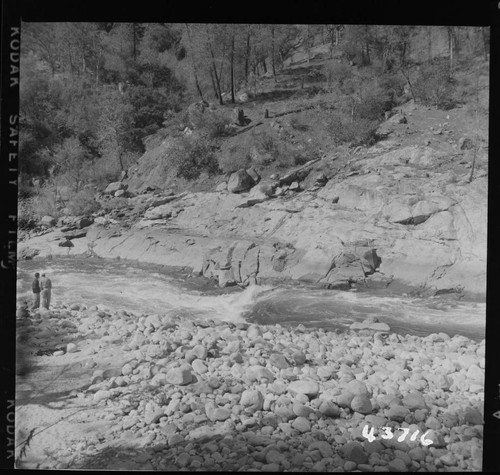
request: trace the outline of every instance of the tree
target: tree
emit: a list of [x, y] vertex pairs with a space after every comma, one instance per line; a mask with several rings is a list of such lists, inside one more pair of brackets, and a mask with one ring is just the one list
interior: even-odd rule
[[48, 65], [50, 72], [54, 75], [58, 68], [57, 51], [60, 46], [56, 41], [56, 23], [22, 23], [22, 30], [21, 55], [25, 56], [30, 53], [34, 54]]
[[123, 158], [125, 151], [130, 148], [130, 143], [133, 139], [130, 134], [133, 127], [133, 107], [118, 91], [108, 87], [103, 92], [101, 96], [102, 113], [99, 122], [99, 148], [102, 155], [115, 156], [121, 170], [125, 169]]
[[342, 25], [332, 25], [328, 24], [330, 25], [325, 25], [326, 31], [326, 36], [328, 40], [329, 44], [330, 58], [333, 58], [333, 54], [334, 48], [338, 46], [340, 41], [341, 33], [345, 27]]
[[53, 78], [52, 69], [48, 64], [39, 60], [35, 54], [31, 53], [21, 57], [20, 96], [20, 142], [19, 146], [20, 160], [20, 174], [30, 176], [34, 175], [43, 176], [47, 175], [50, 166], [42, 152], [60, 141], [60, 134], [54, 118], [61, 105], [61, 89], [59, 81]]
[[370, 53], [373, 40], [373, 33], [374, 27], [369, 25], [346, 25], [343, 47], [344, 53], [348, 60], [352, 62], [356, 61], [362, 66], [371, 64], [371, 58]]
[[78, 194], [84, 181], [90, 177], [90, 170], [91, 158], [87, 150], [82, 145], [76, 137], [69, 137], [62, 142], [62, 144], [56, 146], [48, 158], [52, 165], [54, 172], [53, 174], [65, 178], [69, 183], [74, 191]]
[[191, 59], [191, 63], [193, 68], [194, 77], [197, 91], [201, 99], [204, 100], [203, 93], [200, 85], [199, 76], [198, 78], [197, 60], [195, 56], [195, 49], [190, 30], [190, 26], [186, 23], [185, 25], [190, 51], [189, 55]]
[[[126, 168], [128, 158], [144, 151], [142, 139], [162, 126], [165, 114], [169, 109], [179, 110], [184, 92], [178, 73], [183, 67], [177, 67], [185, 56], [178, 25], [129, 23], [66, 23], [25, 23], [22, 28], [20, 121], [22, 125], [21, 144], [22, 159], [20, 167], [24, 176], [65, 174], [63, 163], [67, 163], [70, 155], [81, 156], [91, 163], [104, 160], [115, 161], [117, 168]], [[54, 157], [66, 157], [54, 161]]]

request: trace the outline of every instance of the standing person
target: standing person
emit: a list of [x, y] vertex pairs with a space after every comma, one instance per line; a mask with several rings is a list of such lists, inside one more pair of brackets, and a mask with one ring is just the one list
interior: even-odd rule
[[32, 291], [34, 295], [34, 302], [32, 308], [32, 310], [37, 310], [40, 306], [40, 294], [41, 290], [40, 287], [40, 283], [39, 279], [40, 275], [38, 272], [34, 274], [35, 278], [32, 283]]
[[51, 290], [52, 286], [51, 281], [46, 275], [47, 274], [43, 273], [40, 280], [41, 298], [41, 303], [43, 308], [49, 309], [51, 297]]

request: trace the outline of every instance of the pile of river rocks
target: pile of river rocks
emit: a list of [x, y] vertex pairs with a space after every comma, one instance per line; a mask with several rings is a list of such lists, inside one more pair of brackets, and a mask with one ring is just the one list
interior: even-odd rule
[[[72, 341], [48, 358], [61, 359], [81, 357], [91, 369], [87, 389], [73, 391], [73, 396], [88, 404], [90, 417], [102, 410], [109, 427], [105, 437], [117, 446], [135, 447], [134, 463], [144, 469], [156, 470], [267, 471], [420, 471], [481, 470], [482, 460], [484, 364], [485, 344], [460, 336], [450, 337], [443, 333], [421, 337], [391, 333], [382, 326], [343, 333], [307, 328], [303, 325], [293, 327], [193, 320], [178, 316], [134, 315], [125, 311], [112, 312], [96, 307], [71, 304], [21, 317], [23, 338], [40, 341], [50, 333], [50, 326], [72, 336]], [[116, 348], [116, 366], [103, 367], [100, 351]], [[110, 458], [102, 464], [97, 468], [119, 468], [117, 460]], [[392, 439], [384, 439], [382, 427], [390, 427], [395, 435]], [[363, 427], [374, 428], [374, 440], [368, 441]], [[430, 445], [423, 444], [420, 436], [426, 432]], [[409, 429], [407, 438], [401, 441], [403, 427]], [[69, 468], [89, 468], [92, 464], [87, 457], [85, 466]]]

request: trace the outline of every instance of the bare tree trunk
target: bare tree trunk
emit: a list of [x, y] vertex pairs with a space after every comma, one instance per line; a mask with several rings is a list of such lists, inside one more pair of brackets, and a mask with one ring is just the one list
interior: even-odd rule
[[248, 86], [249, 66], [251, 48], [250, 37], [250, 27], [247, 32], [246, 45], [245, 66], [244, 65], [245, 77], [245, 85]]
[[118, 158], [120, 166], [121, 171], [123, 171], [124, 170], [124, 166], [122, 156], [123, 156], [123, 152], [121, 148], [122, 147], [119, 147], [118, 152]]
[[427, 28], [428, 40], [428, 60], [430, 61], [432, 58], [432, 26], [429, 25]]
[[211, 76], [213, 73], [213, 78], [215, 81], [218, 93], [219, 104], [222, 105], [224, 104], [222, 94], [221, 84], [221, 80], [222, 66], [220, 71], [218, 75], [215, 60], [215, 56], [212, 47], [212, 45], [209, 41], [208, 46], [211, 58]]
[[402, 74], [406, 80], [408, 85], [410, 89], [410, 93], [413, 99], [415, 99], [415, 97], [412, 85], [410, 79], [409, 72], [405, 70], [405, 66], [403, 65], [400, 70]]
[[448, 36], [450, 60], [449, 69], [450, 67], [450, 74], [453, 69], [454, 57], [454, 34], [452, 25], [447, 27]]
[[271, 34], [272, 38], [271, 51], [271, 60], [273, 75], [275, 81], [276, 81], [276, 77], [275, 58], [275, 30], [274, 26], [271, 26]]
[[475, 120], [475, 127], [476, 131], [474, 141], [474, 146], [473, 157], [470, 176], [469, 177], [469, 183], [472, 182], [474, 172], [475, 168], [478, 146], [479, 139], [478, 135], [479, 125], [478, 115], [479, 107], [479, 78], [480, 77], [476, 76], [476, 97]]
[[307, 33], [306, 44], [308, 59], [308, 64], [310, 63], [311, 57], [311, 46], [310, 29], [310, 25], [307, 25]]
[[132, 24], [132, 41], [133, 57], [135, 63], [137, 55], [136, 34], [136, 24], [134, 21]]
[[102, 48], [100, 48], [99, 53], [97, 60], [96, 67], [96, 87], [98, 87], [99, 83], [99, 77], [100, 65], [100, 61], [102, 53]]
[[261, 64], [262, 65], [264, 72], [264, 74], [267, 74], [268, 70], [267, 69], [266, 60], [265, 56], [263, 59], [262, 57]]
[[220, 98], [215, 81], [213, 73], [213, 71], [210, 67], [210, 76], [215, 97], [218, 100], [220, 100]]
[[234, 60], [235, 40], [235, 36], [233, 33], [231, 40], [231, 44], [230, 63], [230, 70], [231, 92], [231, 101], [234, 105], [235, 103], [235, 91], [234, 70]]
[[74, 76], [74, 68], [72, 56], [71, 51], [71, 47], [69, 43], [68, 44], [68, 55], [70, 66], [71, 75]]
[[194, 57], [194, 52], [191, 35], [190, 33], [188, 24], [186, 22], [185, 26], [188, 37], [189, 42], [191, 51], [191, 60], [194, 74], [195, 82], [198, 94], [199, 94], [201, 99], [204, 100], [203, 93], [199, 83], [196, 64]]
[[366, 35], [365, 44], [366, 64], [369, 65], [371, 64], [370, 51], [370, 47], [369, 30], [369, 26], [367, 25], [365, 25], [365, 33]]
[[222, 105], [224, 104], [223, 100], [222, 93], [220, 78], [217, 74], [216, 68], [214, 63], [212, 63], [212, 67], [213, 75], [217, 89], [218, 92], [219, 104]]
[[406, 61], [407, 42], [408, 41], [403, 41], [403, 44], [400, 59], [401, 64], [404, 65]]

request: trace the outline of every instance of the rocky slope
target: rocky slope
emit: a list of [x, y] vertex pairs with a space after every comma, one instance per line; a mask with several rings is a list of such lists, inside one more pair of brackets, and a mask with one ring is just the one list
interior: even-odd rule
[[[370, 471], [464, 471], [481, 470], [483, 418], [484, 341], [479, 344], [464, 337], [434, 334], [424, 337], [392, 335], [386, 326], [372, 321], [356, 326], [366, 329], [342, 334], [299, 327], [264, 326], [207, 321], [195, 321], [156, 315], [137, 315], [70, 303], [31, 314], [21, 307], [18, 312], [18, 347], [21, 351], [16, 401], [17, 468], [145, 469], [149, 470]], [[395, 437], [381, 437], [389, 426]], [[22, 444], [33, 429], [29, 445]], [[372, 440], [366, 438], [373, 427]]]
[[[452, 113], [457, 123], [466, 113], [462, 111], [431, 111], [413, 106], [388, 120], [380, 130], [387, 138], [369, 149], [359, 147], [343, 156], [328, 154], [299, 173], [290, 176], [266, 178], [249, 189], [257, 177], [248, 184], [232, 176], [216, 188], [221, 191], [173, 194], [124, 191], [126, 180], [111, 190], [116, 195], [127, 196], [128, 207], [111, 215], [97, 217], [93, 225], [76, 235], [64, 229], [31, 239], [20, 245], [21, 256], [35, 248], [40, 255], [91, 251], [104, 258], [123, 258], [174, 266], [190, 266], [195, 273], [218, 279], [221, 286], [237, 283], [243, 285], [265, 279], [296, 279], [334, 288], [348, 288], [354, 286], [381, 287], [403, 285], [430, 292], [463, 291], [470, 296], [484, 297], [486, 285], [487, 198], [487, 150], [482, 141], [477, 152], [473, 180], [469, 182], [473, 142], [459, 130], [453, 130], [446, 121]], [[424, 122], [429, 131], [420, 131], [419, 140], [412, 139], [412, 135]], [[65, 234], [72, 241], [63, 243]]]

